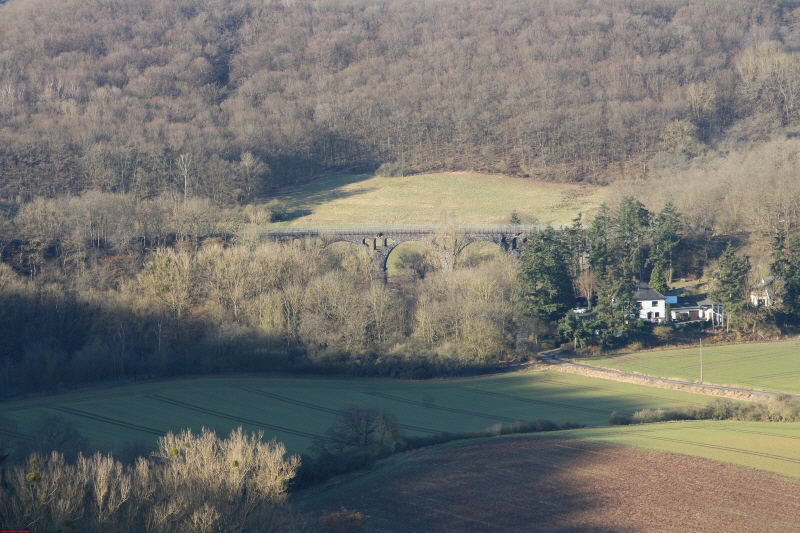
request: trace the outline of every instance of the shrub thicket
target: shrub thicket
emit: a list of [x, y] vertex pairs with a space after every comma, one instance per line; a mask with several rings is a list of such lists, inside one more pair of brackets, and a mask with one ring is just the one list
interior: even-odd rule
[[261, 441], [262, 434], [247, 435], [239, 428], [223, 440], [207, 429], [196, 435], [188, 431], [161, 437], [157, 453], [150, 458], [140, 457], [133, 466], [125, 466], [110, 455], [78, 456], [75, 462], [69, 462], [57, 451], [48, 455], [32, 454], [26, 462], [8, 469], [0, 493], [0, 520], [4, 529], [23, 528], [35, 531], [62, 531], [111, 532], [144, 531], [171, 533], [178, 531], [240, 531], [245, 532], [298, 531], [302, 523], [285, 503], [288, 486], [300, 466], [298, 457], [284, 458], [286, 451], [281, 443]]
[[696, 406], [683, 408], [663, 409], [646, 409], [636, 412], [631, 416], [623, 415], [616, 412], [612, 413], [609, 420], [610, 425], [643, 424], [670, 421], [693, 420], [728, 420], [749, 421], [800, 422], [800, 400], [786, 394], [780, 394], [765, 401], [745, 402], [721, 398], [716, 399], [704, 406]]

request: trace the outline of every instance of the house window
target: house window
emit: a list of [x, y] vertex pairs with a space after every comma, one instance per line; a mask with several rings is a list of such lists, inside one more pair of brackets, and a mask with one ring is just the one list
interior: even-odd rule
[[658, 301], [652, 301], [651, 303], [651, 307], [658, 307]]
[[654, 312], [654, 318], [657, 319], [659, 318], [660, 314], [659, 312]]

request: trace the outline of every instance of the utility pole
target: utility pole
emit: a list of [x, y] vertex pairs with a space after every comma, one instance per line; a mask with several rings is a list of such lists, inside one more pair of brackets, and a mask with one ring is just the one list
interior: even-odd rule
[[702, 341], [702, 335], [700, 338], [700, 381], [701, 385], [704, 382], [703, 377], [703, 362]]

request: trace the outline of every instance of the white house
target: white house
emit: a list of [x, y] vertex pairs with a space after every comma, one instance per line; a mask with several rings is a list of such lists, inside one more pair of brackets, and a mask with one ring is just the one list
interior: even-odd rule
[[781, 302], [781, 295], [784, 289], [784, 280], [778, 276], [766, 276], [756, 286], [751, 289], [750, 294], [751, 304], [755, 307], [769, 307]]
[[641, 281], [636, 284], [633, 295], [633, 299], [639, 304], [639, 319], [651, 322], [662, 322], [666, 320], [667, 316], [666, 310], [667, 300], [666, 296], [653, 289], [646, 283]]

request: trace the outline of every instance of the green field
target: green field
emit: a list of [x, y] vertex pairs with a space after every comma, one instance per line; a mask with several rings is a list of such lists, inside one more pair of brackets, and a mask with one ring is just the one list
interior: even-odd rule
[[497, 437], [459, 441], [393, 456], [376, 468], [309, 493], [299, 494], [295, 500], [312, 517], [346, 508], [364, 512], [369, 530], [390, 533], [420, 533], [432, 531], [456, 531], [467, 533], [548, 531], [591, 532], [728, 532], [760, 531], [796, 533], [800, 507], [797, 490], [800, 485], [800, 424], [729, 422], [683, 422]]
[[[709, 346], [703, 346], [703, 381], [707, 383], [730, 385], [779, 393], [800, 394], [800, 340], [767, 343]], [[626, 371], [689, 381], [700, 381], [700, 345], [689, 348], [636, 353], [581, 359], [583, 363]]]
[[212, 428], [222, 435], [239, 426], [248, 431], [264, 430], [266, 438], [274, 438], [285, 443], [291, 453], [304, 453], [315, 436], [322, 435], [333, 421], [337, 410], [349, 403], [385, 408], [397, 416], [407, 434], [418, 435], [481, 430], [500, 424], [539, 419], [547, 419], [560, 423], [571, 421], [594, 426], [606, 426], [610, 411], [629, 413], [645, 408], [673, 407], [707, 403], [707, 398], [687, 393], [545, 371], [511, 373], [486, 377], [421, 381], [280, 378], [270, 377], [224, 377], [171, 380], [89, 390], [39, 398], [2, 402], [0, 413], [17, 423], [21, 434], [42, 415], [56, 413], [72, 421], [94, 446], [104, 449], [114, 449], [131, 440], [142, 440], [154, 443], [159, 435], [185, 428]]
[[627, 445], [662, 451], [696, 456], [764, 470], [800, 479], [800, 423], [717, 421], [691, 421], [603, 428], [589, 428], [557, 433], [560, 439], [565, 436], [587, 438], [616, 444]]
[[335, 175], [320, 179], [306, 185], [279, 193], [277, 197], [286, 202], [293, 219], [285, 224], [297, 226], [318, 225], [367, 225], [382, 224], [405, 225], [411, 224], [434, 225], [449, 221], [466, 224], [506, 224], [515, 209], [524, 223], [568, 224], [580, 212], [591, 216], [606, 199], [607, 189], [595, 186], [551, 183], [504, 176], [463, 172], [453, 173], [427, 174], [403, 177], [375, 177], [367, 175]]

